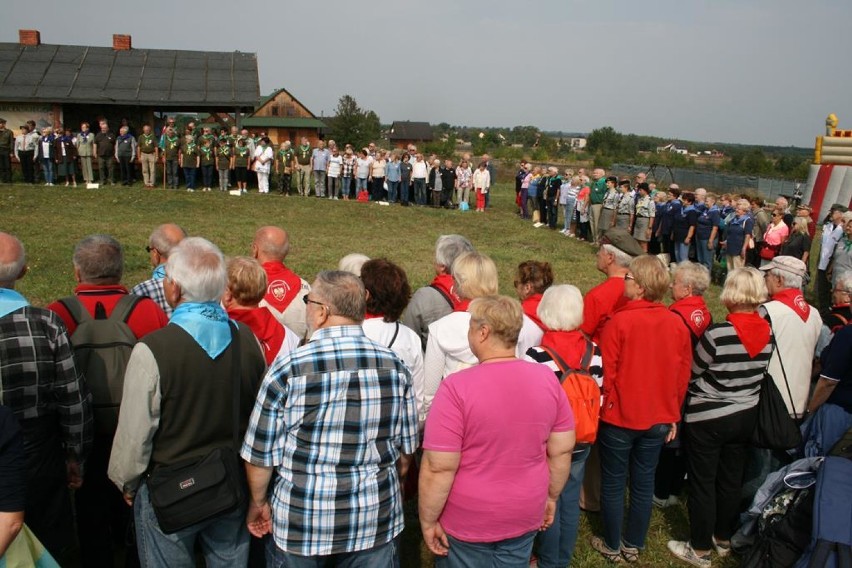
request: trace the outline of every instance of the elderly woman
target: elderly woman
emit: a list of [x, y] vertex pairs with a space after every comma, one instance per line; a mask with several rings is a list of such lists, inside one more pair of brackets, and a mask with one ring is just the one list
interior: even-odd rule
[[747, 252], [753, 245], [752, 232], [753, 234], [754, 221], [749, 214], [750, 204], [747, 199], [741, 199], [736, 202], [733, 216], [727, 224], [725, 241], [721, 244], [725, 247], [727, 270], [744, 266]]
[[[603, 370], [600, 349], [579, 330], [583, 315], [583, 299], [579, 290], [573, 285], [555, 285], [545, 291], [538, 306], [539, 319], [547, 327], [540, 345], [526, 351], [526, 358], [548, 366], [560, 380], [563, 371], [552, 357], [553, 353], [572, 369], [585, 368], [600, 386], [603, 379]], [[539, 568], [564, 567], [570, 565], [576, 540], [579, 523], [579, 500], [585, 472], [585, 467], [591, 448], [589, 443], [577, 443], [572, 454], [570, 476], [558, 500], [557, 512], [552, 526], [539, 535], [538, 564]], [[587, 354], [591, 355], [589, 361], [583, 361]]]
[[476, 197], [476, 211], [483, 212], [485, 211], [485, 195], [489, 190], [491, 183], [490, 175], [487, 169], [487, 162], [481, 161], [477, 169], [473, 174], [472, 179], [472, 184]]
[[349, 272], [359, 277], [361, 276], [361, 270], [364, 264], [370, 260], [370, 257], [361, 253], [351, 253], [341, 258], [338, 264], [338, 270]]
[[[655, 470], [662, 445], [674, 438], [688, 381], [691, 362], [691, 345], [688, 332], [679, 317], [660, 302], [669, 288], [669, 271], [657, 257], [644, 255], [634, 259], [624, 277], [627, 303], [615, 311], [601, 333], [600, 345], [606, 366], [603, 384], [603, 402], [598, 439], [602, 475], [601, 502], [603, 537], [592, 537], [592, 546], [605, 557], [613, 561], [636, 561], [644, 547], [651, 514]], [[628, 470], [630, 474], [629, 512], [623, 532], [624, 501]], [[654, 349], [648, 349], [649, 329], [654, 333]]]
[[757, 313], [758, 306], [767, 299], [768, 292], [762, 273], [750, 267], [734, 269], [728, 274], [720, 299], [729, 312], [726, 321], [712, 325], [704, 334], [695, 352], [684, 420], [684, 434], [688, 449], [690, 541], [669, 541], [668, 548], [677, 557], [696, 566], [710, 566], [710, 552], [715, 549], [721, 557], [730, 553], [730, 540], [737, 523], [743, 474], [750, 438], [754, 430], [762, 380], [772, 352], [769, 323]]
[[[418, 398], [418, 407], [422, 417], [428, 414], [434, 396], [442, 380], [451, 373], [476, 364], [476, 358], [468, 344], [467, 333], [470, 316], [468, 308], [472, 300], [482, 296], [498, 294], [498, 278], [496, 265], [489, 257], [475, 252], [466, 252], [457, 257], [451, 266], [454, 283], [453, 291], [461, 300], [454, 305], [454, 311], [429, 325], [425, 356], [425, 383], [422, 388], [415, 384], [415, 392], [422, 393], [422, 398]], [[522, 326], [518, 340], [518, 354], [524, 354], [528, 348], [539, 344], [542, 334], [541, 330], [528, 318], [522, 316]]]
[[560, 494], [569, 474], [572, 449], [574, 445], [573, 418], [568, 401], [551, 371], [544, 366], [516, 359], [517, 343], [523, 320], [521, 306], [516, 300], [499, 296], [479, 297], [471, 303], [466, 334], [471, 350], [479, 364], [449, 376], [441, 385], [426, 423], [423, 458], [419, 482], [419, 512], [421, 529], [427, 546], [439, 557], [438, 566], [527, 566], [537, 531], [551, 527]]
[[843, 236], [836, 244], [832, 258], [831, 270], [832, 274], [831, 279], [833, 287], [836, 283], [840, 275], [846, 272], [852, 272], [852, 211], [848, 211], [843, 214], [841, 222], [843, 229]]
[[781, 248], [780, 255], [787, 256], [792, 256], [799, 259], [808, 264], [809, 256], [812, 240], [809, 229], [808, 217], [800, 217], [798, 216], [794, 218], [790, 234], [786, 242], [784, 242]]
[[267, 288], [267, 275], [258, 261], [248, 257], [234, 257], [227, 261], [227, 285], [221, 301], [230, 318], [243, 323], [251, 329], [261, 346], [267, 365], [271, 365], [274, 359], [279, 355], [286, 355], [299, 345], [300, 339], [298, 335], [279, 322], [268, 309], [259, 307], [260, 301], [264, 298]]
[[553, 283], [554, 277], [550, 263], [531, 260], [523, 262], [518, 266], [514, 284], [525, 315], [531, 319], [543, 332], [548, 330], [537, 315], [537, 310], [543, 294]]
[[707, 267], [707, 269], [712, 271], [719, 230], [721, 219], [721, 209], [716, 203], [716, 195], [711, 193], [706, 195], [705, 202], [705, 207], [700, 211], [698, 216], [695, 234], [696, 244], [696, 255], [699, 263]]
[[[399, 320], [411, 297], [411, 290], [405, 271], [395, 264], [385, 259], [368, 260], [360, 267], [360, 276], [366, 291], [366, 314], [362, 326], [367, 337], [395, 352], [411, 372], [412, 382], [415, 388], [415, 394], [419, 400], [416, 389], [423, 385], [424, 367], [420, 338], [415, 331], [400, 323]], [[426, 415], [424, 415], [420, 417], [421, 427]]]
[[775, 209], [772, 213], [770, 222], [764, 233], [762, 245], [760, 253], [761, 262], [761, 266], [767, 264], [771, 259], [780, 254], [781, 247], [786, 240], [789, 234], [789, 228], [784, 222], [784, 212], [780, 209]]

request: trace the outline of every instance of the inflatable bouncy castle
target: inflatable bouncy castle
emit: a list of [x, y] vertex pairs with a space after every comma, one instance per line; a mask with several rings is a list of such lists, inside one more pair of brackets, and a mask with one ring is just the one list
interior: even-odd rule
[[852, 207], [852, 130], [837, 130], [838, 120], [835, 114], [830, 114], [826, 120], [826, 134], [816, 138], [814, 161], [810, 168], [809, 175], [803, 193], [803, 202], [809, 204], [813, 210], [813, 218], [818, 221], [825, 217], [833, 204], [837, 203]]

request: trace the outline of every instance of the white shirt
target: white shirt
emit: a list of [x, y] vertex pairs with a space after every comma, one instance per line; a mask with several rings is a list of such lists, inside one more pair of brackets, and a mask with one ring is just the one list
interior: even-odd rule
[[255, 160], [255, 171], [262, 173], [269, 173], [274, 154], [271, 146], [259, 146], [253, 151], [253, 156]]
[[342, 168], [343, 161], [343, 157], [340, 155], [335, 156], [333, 155], [328, 158], [327, 176], [335, 178], [340, 176]]
[[843, 224], [841, 223], [834, 227], [832, 222], [830, 221], [823, 226], [822, 233], [821, 247], [818, 265], [818, 270], [826, 270], [834, 253], [837, 243], [842, 239], [843, 233]]
[[425, 161], [421, 160], [412, 162], [412, 178], [419, 178], [426, 179], [428, 172], [428, 167]]

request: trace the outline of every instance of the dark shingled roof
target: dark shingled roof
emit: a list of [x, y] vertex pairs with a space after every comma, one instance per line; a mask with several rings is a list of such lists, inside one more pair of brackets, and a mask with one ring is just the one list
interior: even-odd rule
[[24, 46], [17, 43], [0, 43], [0, 102], [22, 102], [135, 105], [166, 107], [254, 107], [259, 99], [259, 84], [256, 54], [236, 52], [213, 52], [149, 49], [116, 50], [110, 47], [98, 47], [55, 45]]
[[389, 140], [415, 140], [430, 141], [434, 138], [432, 128], [428, 122], [394, 121], [389, 134]]

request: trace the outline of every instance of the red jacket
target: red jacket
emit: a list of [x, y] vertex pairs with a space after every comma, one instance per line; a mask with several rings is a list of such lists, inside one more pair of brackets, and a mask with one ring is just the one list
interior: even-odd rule
[[681, 411], [690, 376], [692, 356], [692, 347], [689, 332], [679, 316], [671, 312], [663, 304], [636, 299], [616, 310], [602, 330], [600, 345], [604, 366], [602, 421], [620, 427], [637, 430], [645, 430], [656, 424], [678, 422], [681, 418]]
[[599, 342], [602, 330], [611, 315], [618, 309], [625, 305], [627, 301], [624, 295], [624, 276], [612, 276], [597, 286], [588, 291], [584, 297], [583, 323], [580, 329], [595, 341]]
[[[127, 289], [120, 285], [80, 285], [75, 288], [74, 294], [94, 318], [96, 306], [99, 302], [103, 305], [107, 318], [111, 314], [119, 300], [128, 293]], [[168, 324], [168, 318], [162, 309], [151, 298], [144, 298], [136, 304], [127, 321], [129, 328], [139, 340], [149, 333], [159, 329]], [[76, 331], [77, 324], [61, 302], [56, 301], [46, 307], [56, 313], [63, 321], [67, 328], [69, 337]]]
[[278, 354], [284, 341], [286, 332], [284, 327], [272, 314], [268, 309], [264, 308], [242, 309], [231, 309], [227, 311], [229, 317], [234, 320], [245, 324], [250, 328], [261, 345], [267, 365], [271, 365], [273, 361]]

